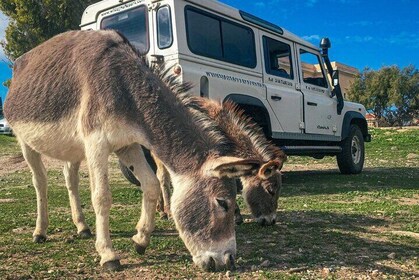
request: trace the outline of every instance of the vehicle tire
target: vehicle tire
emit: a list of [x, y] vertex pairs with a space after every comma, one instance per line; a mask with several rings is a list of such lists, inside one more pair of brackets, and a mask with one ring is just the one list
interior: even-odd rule
[[268, 139], [272, 136], [270, 134], [268, 118], [263, 110], [257, 107], [247, 106], [241, 106], [244, 110], [246, 115], [253, 119], [253, 121], [261, 127], [263, 132]]
[[[126, 179], [131, 183], [135, 185], [140, 186], [141, 184], [134, 175], [129, 168], [130, 167], [125, 166], [120, 160], [119, 162], [119, 166], [121, 171]], [[143, 152], [147, 162], [153, 171], [156, 174], [157, 166], [149, 150], [143, 147], [142, 148]]]
[[347, 138], [342, 141], [341, 145], [342, 149], [341, 153], [337, 155], [337, 161], [339, 169], [342, 174], [358, 174], [362, 171], [364, 162], [365, 153], [364, 140], [363, 135], [360, 129], [357, 125], [351, 125], [349, 134]]

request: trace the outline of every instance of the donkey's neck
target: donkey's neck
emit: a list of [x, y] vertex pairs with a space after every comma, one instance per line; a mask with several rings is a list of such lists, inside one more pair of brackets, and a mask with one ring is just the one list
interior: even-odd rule
[[150, 148], [167, 167], [177, 173], [183, 173], [199, 169], [208, 157], [213, 156], [219, 156], [231, 153], [232, 146], [230, 141], [224, 135], [210, 118], [198, 111], [194, 112], [187, 109], [176, 95], [171, 92], [172, 90], [158, 78], [155, 74], [144, 72], [146, 78], [141, 80], [145, 81], [137, 90], [134, 94], [136, 106], [141, 115], [139, 124], [147, 134]]

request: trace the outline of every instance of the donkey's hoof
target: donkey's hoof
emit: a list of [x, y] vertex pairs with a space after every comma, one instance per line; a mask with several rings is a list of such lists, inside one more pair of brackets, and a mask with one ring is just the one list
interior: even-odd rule
[[35, 235], [33, 238], [33, 242], [36, 243], [45, 243], [47, 239], [46, 236], [40, 235]]
[[141, 255], [145, 254], [146, 248], [146, 246], [143, 246], [136, 243], [134, 243], [134, 245], [136, 252], [140, 255]]
[[114, 261], [109, 261], [104, 263], [103, 265], [103, 269], [107, 271], [112, 271], [110, 272], [116, 271], [120, 271], [122, 268], [122, 264], [121, 266], [120, 260], [112, 260]]
[[91, 233], [90, 229], [86, 229], [78, 233], [78, 236], [82, 239], [89, 239], [93, 237], [92, 233]]
[[168, 220], [169, 218], [167, 213], [161, 212], [160, 215], [160, 219], [163, 220]]

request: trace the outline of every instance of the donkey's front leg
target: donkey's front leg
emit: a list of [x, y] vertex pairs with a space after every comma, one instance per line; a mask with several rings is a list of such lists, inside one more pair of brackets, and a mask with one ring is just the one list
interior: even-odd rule
[[160, 195], [159, 181], [153, 171], [148, 164], [146, 160], [143, 152], [140, 146], [136, 144], [134, 144], [117, 151], [116, 153], [122, 163], [130, 168], [135, 176], [141, 183], [141, 188], [143, 192], [141, 215], [140, 219], [136, 226], [137, 234], [132, 237], [135, 244], [136, 251], [140, 254], [143, 254], [150, 242], [150, 237], [155, 225], [155, 216], [157, 201]]
[[35, 243], [42, 243], [46, 241], [46, 233], [48, 225], [47, 193], [47, 175], [46, 170], [41, 159], [41, 155], [37, 152], [24, 143], [20, 141], [22, 151], [23, 155], [31, 170], [32, 174], [32, 180], [36, 191], [37, 201], [37, 212], [36, 227], [33, 234], [33, 239]]
[[63, 171], [68, 191], [73, 222], [77, 228], [78, 235], [82, 238], [89, 238], [93, 236], [88, 226], [85, 221], [81, 206], [80, 200], [79, 189], [79, 175], [78, 173], [80, 165], [80, 162], [73, 163], [69, 162], [66, 162]]
[[112, 247], [112, 243], [110, 238], [109, 219], [109, 214], [112, 202], [112, 198], [108, 180], [108, 167], [109, 147], [107, 141], [102, 138], [101, 135], [94, 134], [87, 137], [85, 144], [86, 157], [90, 176], [92, 202], [96, 216], [96, 248], [101, 258], [100, 264], [106, 269], [113, 270], [117, 270], [121, 268], [120, 259]]

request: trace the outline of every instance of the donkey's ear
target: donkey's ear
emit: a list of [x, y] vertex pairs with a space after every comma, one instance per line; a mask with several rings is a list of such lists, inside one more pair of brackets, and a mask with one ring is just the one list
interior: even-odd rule
[[234, 178], [249, 175], [255, 174], [259, 169], [261, 165], [261, 161], [254, 159], [245, 159], [233, 157], [227, 157], [226, 156], [208, 160], [204, 165], [203, 168], [204, 173], [208, 175], [208, 176], [221, 178], [223, 177]]
[[283, 164], [283, 162], [278, 160], [272, 160], [266, 163], [261, 166], [258, 172], [258, 176], [262, 179], [266, 179], [265, 180], [269, 178], [274, 175], [276, 171], [281, 169]]

